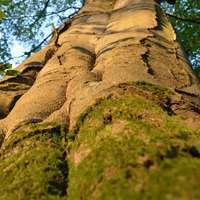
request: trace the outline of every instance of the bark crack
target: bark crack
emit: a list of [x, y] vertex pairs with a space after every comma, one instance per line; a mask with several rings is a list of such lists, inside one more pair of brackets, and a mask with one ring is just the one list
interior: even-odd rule
[[147, 67], [147, 71], [150, 75], [154, 76], [152, 75], [155, 75], [155, 72], [150, 64], [149, 59], [150, 61], [150, 52], [149, 45], [144, 43], [146, 42], [144, 41], [146, 41], [144, 38], [141, 42], [142, 45], [146, 48], [146, 52], [143, 54], [141, 56], [145, 66]]

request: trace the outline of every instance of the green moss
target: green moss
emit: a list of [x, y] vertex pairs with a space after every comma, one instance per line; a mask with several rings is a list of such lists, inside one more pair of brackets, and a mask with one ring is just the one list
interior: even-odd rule
[[168, 96], [173, 94], [173, 92], [167, 88], [159, 85], [152, 84], [148, 82], [143, 81], [139, 81], [135, 83], [135, 85], [144, 90], [150, 91], [151, 92], [157, 95], [164, 96]]
[[[184, 118], [176, 116], [172, 116], [162, 108], [160, 102], [166, 104], [172, 92], [162, 87], [142, 82], [139, 82], [131, 85], [133, 93], [129, 92], [121, 97], [109, 97], [101, 99], [93, 106], [87, 109], [81, 116], [77, 124], [77, 128], [74, 132], [70, 132], [65, 136], [66, 132], [65, 128], [57, 124], [41, 124], [37, 123], [24, 125], [16, 129], [9, 139], [3, 143], [0, 161], [0, 199], [4, 200], [27, 199], [59, 199], [80, 200], [102, 199], [109, 200], [115, 199], [124, 200], [133, 199], [137, 200], [146, 199], [158, 200], [177, 199], [183, 200], [190, 199], [200, 199], [199, 184], [200, 175], [199, 171], [200, 163], [200, 134], [199, 130], [191, 129], [184, 124]], [[65, 159], [66, 149], [66, 143], [68, 144], [69, 156], [69, 163], [67, 164]]]
[[117, 199], [121, 200], [134, 199], [150, 199], [154, 200], [159, 199], [200, 199], [200, 193], [198, 188], [200, 175], [199, 169], [200, 165], [200, 136], [199, 131], [190, 129], [185, 125], [180, 117], [174, 116], [170, 116], [157, 105], [141, 97], [131, 96], [124, 96], [118, 99], [112, 98], [102, 99], [98, 104], [88, 110], [81, 118], [76, 139], [72, 145], [69, 158], [70, 162], [69, 167], [69, 178], [68, 199], [72, 200], [83, 199]]
[[68, 167], [63, 155], [65, 150], [63, 145], [61, 145], [62, 136], [58, 126], [52, 125], [41, 125], [31, 124], [15, 131], [7, 144], [2, 148], [4, 149], [0, 160], [0, 199], [4, 200], [27, 199], [61, 199], [66, 194], [67, 180]]
[[61, 127], [59, 124], [51, 123], [42, 124], [34, 123], [28, 123], [30, 124], [25, 124], [22, 126], [18, 126], [21, 128], [16, 128], [9, 138], [9, 140], [7, 140], [4, 142], [3, 149], [9, 150], [7, 149], [12, 148], [20, 142], [22, 141], [22, 142], [26, 139], [38, 134], [46, 134], [53, 133], [53, 136], [54, 138], [61, 137]]
[[169, 105], [170, 99], [175, 93], [171, 90], [168, 88], [158, 85], [153, 84], [143, 81], [139, 81], [135, 83], [136, 87], [140, 88], [143, 92], [147, 92], [150, 93], [150, 97], [153, 101], [159, 105], [164, 109], [170, 114], [173, 114], [173, 111], [171, 110]]

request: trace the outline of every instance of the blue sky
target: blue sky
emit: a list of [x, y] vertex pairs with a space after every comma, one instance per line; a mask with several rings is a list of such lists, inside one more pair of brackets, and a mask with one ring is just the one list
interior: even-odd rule
[[[14, 36], [11, 43], [10, 41], [10, 46], [12, 58], [9, 62], [10, 63], [15, 67], [25, 59], [27, 58], [25, 56], [21, 56], [25, 53], [23, 52], [28, 52], [31, 50], [30, 46], [28, 46], [24, 43], [20, 41], [15, 37]], [[53, 24], [57, 27], [59, 27], [61, 23], [63, 23], [57, 15], [53, 15], [53, 18], [50, 18], [53, 20], [48, 20], [48, 19], [43, 23], [41, 28], [40, 28], [43, 32], [43, 36], [40, 35], [40, 34], [36, 36], [39, 42], [38, 43], [38, 44], [52, 32], [52, 24]], [[74, 13], [74, 9], [70, 9], [62, 13], [62, 16], [66, 16], [66, 17]], [[48, 13], [56, 12], [55, 11], [53, 7], [49, 7], [47, 10], [47, 14]], [[80, 1], [75, 1], [75, 5], [76, 7], [80, 7], [81, 5]], [[37, 47], [37, 44], [36, 45]]]

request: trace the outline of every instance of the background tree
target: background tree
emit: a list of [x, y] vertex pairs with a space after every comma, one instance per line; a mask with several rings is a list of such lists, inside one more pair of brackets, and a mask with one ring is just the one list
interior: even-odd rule
[[125, 0], [87, 0], [81, 10], [70, 20], [54, 31], [51, 40], [47, 46], [31, 56], [18, 67], [19, 74], [15, 76], [5, 76], [0, 84], [0, 126], [1, 148], [0, 173], [0, 199], [8, 199], [128, 199], [199, 199], [200, 195], [198, 188], [199, 184], [200, 150], [199, 152], [200, 89], [199, 80], [192, 71], [186, 56], [181, 48], [174, 30], [156, 0], [143, 1]]
[[[4, 10], [2, 17], [5, 19], [0, 21], [0, 39], [1, 43], [0, 56], [0, 62], [5, 64], [9, 62], [13, 63], [20, 62], [32, 53], [38, 50], [43, 46], [46, 45], [51, 36], [52, 30], [52, 23], [58, 28], [64, 21], [68, 20], [68, 18], [73, 16], [73, 13], [78, 11], [82, 4], [82, 1], [76, 0], [54, 1], [55, 0], [45, 1], [20, 1], [2, 0], [0, 3], [2, 12]], [[190, 1], [192, 0], [185, 0], [183, 1], [177, 0], [175, 7], [163, 1], [163, 9], [167, 12], [170, 19], [178, 33], [184, 48], [197, 73], [198, 73], [200, 64], [199, 51], [200, 47], [199, 40], [199, 28], [200, 20], [198, 15], [200, 7], [200, 4], [198, 0]], [[16, 58], [11, 53], [10, 48], [13, 48], [13, 41], [18, 41], [24, 47], [24, 51]]]
[[3, 19], [0, 24], [1, 36], [0, 34], [1, 44], [1, 51], [0, 49], [1, 57], [1, 62], [6, 63], [13, 60], [18, 58], [13, 58], [10, 51], [13, 45], [13, 41], [18, 41], [24, 46], [25, 50], [19, 57], [21, 60], [28, 56], [32, 53], [38, 50], [47, 43], [51, 36], [52, 30], [52, 23], [54, 26], [58, 26], [62, 24], [64, 20], [67, 20], [70, 15], [75, 12], [80, 8], [81, 4], [79, 1], [74, 1], [70, 0], [60, 1], [49, 0], [45, 1], [33, 1], [7, 1], [0, 7], [4, 14]]

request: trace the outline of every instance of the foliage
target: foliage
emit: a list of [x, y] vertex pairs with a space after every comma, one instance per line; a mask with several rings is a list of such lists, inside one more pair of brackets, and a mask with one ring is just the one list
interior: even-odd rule
[[5, 16], [4, 12], [0, 10], [0, 19], [3, 19]]
[[[7, 4], [11, 1], [9, 0], [0, 0], [0, 6], [5, 5], [9, 5]], [[1, 20], [5, 17], [5, 13], [1, 10], [0, 11], [0, 20]]]
[[20, 73], [16, 70], [12, 69], [12, 65], [8, 63], [6, 64], [0, 64], [0, 75], [16, 76], [20, 75], [18, 74]]
[[[12, 46], [15, 41], [19, 41], [25, 48], [25, 52], [22, 52], [22, 58], [29, 56], [32, 52], [37, 51], [41, 46], [46, 44], [47, 40], [50, 38], [52, 30], [52, 22], [57, 26], [63, 23], [63, 21], [67, 20], [68, 16], [76, 11], [80, 6], [77, 1], [69, 0], [32, 0], [26, 0], [22, 1], [18, 0], [8, 1], [7, 4], [0, 5], [0, 10], [4, 12], [5, 17], [0, 22], [0, 62], [6, 63], [12, 59], [11, 50]], [[42, 42], [43, 41], [42, 45], [37, 45]]]
[[198, 77], [200, 77], [200, 67], [196, 67], [194, 70]]
[[[5, 63], [9, 62], [14, 63], [18, 62], [30, 55], [32, 52], [36, 51], [46, 44], [51, 35], [52, 29], [52, 21], [57, 26], [58, 26], [81, 7], [81, 3], [83, 0], [34, 0], [26, 0], [22, 1], [18, 0], [0, 0], [0, 19], [0, 30], [0, 62]], [[163, 6], [166, 12], [168, 13], [171, 20], [187, 53], [194, 68], [200, 67], [200, 41], [199, 37], [200, 33], [199, 28], [200, 20], [199, 16], [200, 8], [200, 0], [177, 0], [175, 5], [170, 5], [165, 1], [163, 1]], [[24, 51], [19, 57], [21, 60], [12, 56], [11, 52], [13, 45], [17, 40], [24, 47]]]
[[200, 67], [200, 28], [199, 30], [200, 22], [200, 15], [199, 17], [200, 9], [200, 1], [198, 0], [178, 0], [175, 5], [171, 7], [167, 6], [166, 7], [168, 12], [172, 13], [174, 14], [170, 16], [171, 21], [175, 28], [180, 39], [184, 49], [189, 57], [194, 67]]

